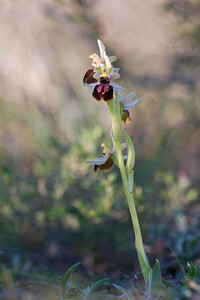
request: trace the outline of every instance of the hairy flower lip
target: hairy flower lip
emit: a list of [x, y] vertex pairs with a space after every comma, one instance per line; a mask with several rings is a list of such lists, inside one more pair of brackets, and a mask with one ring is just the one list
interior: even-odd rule
[[129, 124], [133, 121], [132, 120], [130, 117], [130, 112], [127, 110], [123, 110], [122, 117], [122, 122], [123, 120], [125, 124]]
[[98, 171], [96, 170], [98, 169], [102, 171], [110, 171], [108, 170], [112, 169], [114, 163], [113, 162], [111, 158], [109, 156], [108, 158], [105, 162], [104, 164], [100, 165], [95, 164], [94, 167], [94, 172]]
[[[126, 89], [125, 89], [119, 85], [111, 81], [110, 80], [110, 85], [112, 86], [114, 91], [118, 92], [127, 91]], [[97, 85], [99, 85], [99, 82], [95, 83], [87, 84], [86, 85], [89, 89], [94, 90]]]
[[92, 94], [94, 98], [98, 101], [105, 100], [103, 101], [108, 101], [113, 99], [113, 89], [112, 85], [108, 84], [110, 83], [110, 81], [109, 77], [103, 78], [105, 77], [101, 77], [100, 79], [100, 83], [96, 85], [94, 89]]

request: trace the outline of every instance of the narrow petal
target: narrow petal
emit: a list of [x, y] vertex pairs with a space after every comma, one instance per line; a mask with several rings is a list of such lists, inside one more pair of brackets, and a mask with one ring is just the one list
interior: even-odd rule
[[104, 143], [102, 143], [101, 146], [103, 149], [102, 156], [104, 157], [108, 157], [110, 155], [111, 151], [108, 146]]
[[117, 57], [115, 56], [109, 56], [109, 58], [111, 63], [117, 60]]
[[88, 57], [92, 59], [94, 59], [92, 60], [99, 58], [99, 56], [95, 53], [94, 53]]

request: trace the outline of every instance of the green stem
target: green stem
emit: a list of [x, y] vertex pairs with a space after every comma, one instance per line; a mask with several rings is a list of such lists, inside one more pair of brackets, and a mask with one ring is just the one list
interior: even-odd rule
[[119, 166], [123, 184], [128, 203], [129, 209], [131, 216], [132, 221], [135, 235], [135, 243], [137, 252], [145, 282], [147, 282], [150, 270], [151, 270], [148, 260], [148, 259], [145, 253], [143, 243], [140, 227], [138, 218], [135, 205], [133, 198], [133, 196], [129, 189], [129, 184], [128, 182], [124, 164], [121, 148], [120, 140], [114, 138], [115, 146], [118, 159]]
[[111, 119], [112, 127], [112, 131], [114, 136], [114, 140], [118, 161], [120, 171], [124, 189], [128, 203], [129, 209], [131, 216], [134, 231], [135, 235], [135, 243], [139, 261], [145, 282], [147, 283], [149, 275], [149, 273], [151, 270], [148, 259], [145, 252], [139, 222], [135, 205], [133, 198], [133, 193], [130, 189], [126, 171], [125, 169], [123, 157], [121, 147], [120, 139], [120, 135], [121, 125], [121, 121], [120, 106], [118, 94], [116, 92], [115, 98], [112, 102], [108, 103]]

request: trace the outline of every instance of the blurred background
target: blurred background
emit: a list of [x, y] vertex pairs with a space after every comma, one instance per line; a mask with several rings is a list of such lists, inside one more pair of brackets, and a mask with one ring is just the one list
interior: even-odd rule
[[200, 4], [198, 0], [151, 0], [147, 1], [131, 0], [118, 1], [114, 0], [91, 1], [87, 0], [23, 0], [11, 1], [1, 0], [0, 21], [0, 245], [4, 262], [10, 264], [19, 264], [24, 260], [39, 266], [49, 265], [59, 273], [74, 263], [81, 260], [86, 268], [92, 272], [118, 277], [127, 272], [133, 273], [139, 270], [128, 209], [117, 168], [107, 172], [93, 172], [93, 168], [84, 161], [101, 155], [101, 142], [110, 143], [109, 131], [110, 124], [107, 106], [94, 100], [90, 91], [82, 85], [82, 78], [91, 65], [90, 54], [98, 53], [97, 38], [101, 39], [106, 46], [108, 55], [116, 55], [119, 59], [113, 64], [120, 69], [121, 78], [116, 82], [144, 99], [131, 112], [132, 123], [125, 127], [133, 139], [136, 151], [135, 182], [135, 197], [148, 257], [158, 257], [161, 262], [163, 273], [176, 272], [175, 255], [182, 260], [199, 258], [200, 207], [199, 203], [200, 183], [200, 40]]

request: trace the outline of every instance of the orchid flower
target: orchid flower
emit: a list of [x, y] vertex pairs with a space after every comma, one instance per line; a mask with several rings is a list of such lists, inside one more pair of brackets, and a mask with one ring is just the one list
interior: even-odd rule
[[[141, 98], [138, 98], [134, 99], [135, 97], [136, 96], [135, 92], [133, 92], [124, 97], [123, 95], [119, 94], [119, 99], [122, 105], [123, 109], [122, 117], [122, 121], [123, 121], [127, 124], [131, 123], [132, 121], [130, 117], [129, 109], [131, 108], [141, 100]], [[134, 100], [132, 101], [133, 98]]]
[[124, 91], [125, 89], [115, 83], [111, 82], [111, 79], [118, 79], [120, 76], [118, 72], [119, 72], [119, 68], [115, 68], [112, 66], [112, 62], [116, 61], [116, 56], [112, 56], [108, 57], [106, 53], [104, 44], [99, 40], [97, 40], [100, 52], [100, 56], [94, 53], [89, 57], [93, 59], [92, 65], [92, 69], [89, 69], [85, 74], [83, 79], [83, 83], [93, 90], [93, 97], [98, 101], [102, 100], [106, 101], [114, 99], [113, 98], [114, 91], [121, 92], [119, 91]]
[[106, 60], [108, 60], [110, 64], [115, 61], [117, 60], [116, 56], [112, 56], [108, 57], [106, 54], [105, 47], [101, 40], [98, 39], [97, 41], [99, 48], [100, 54], [100, 58], [99, 55], [98, 55], [94, 53], [88, 57], [93, 59], [92, 65], [94, 69], [98, 68], [100, 66], [102, 68], [104, 68], [105, 65], [109, 63], [107, 62], [106, 64]]
[[105, 101], [112, 100], [114, 96], [114, 91], [118, 92], [125, 91], [127, 90], [125, 89], [119, 85], [109, 80], [109, 77], [106, 78], [102, 77], [101, 77], [99, 81], [99, 82], [88, 84], [87, 85], [88, 88], [92, 90], [93, 90], [93, 96], [97, 101], [103, 100]]
[[[113, 145], [113, 147], [111, 151], [108, 146], [104, 143], [100, 145], [103, 149], [102, 155], [103, 157], [93, 159], [93, 160], [88, 161], [86, 162], [94, 165], [94, 171], [96, 171], [98, 169], [103, 171], [110, 170], [112, 167], [114, 162], [117, 166], [118, 165], [118, 161], [116, 152], [115, 145], [112, 133], [111, 132], [111, 137]], [[126, 144], [127, 143], [122, 143], [121, 146], [121, 150], [123, 150], [127, 147]], [[127, 155], [123, 155], [123, 160], [127, 159]]]

